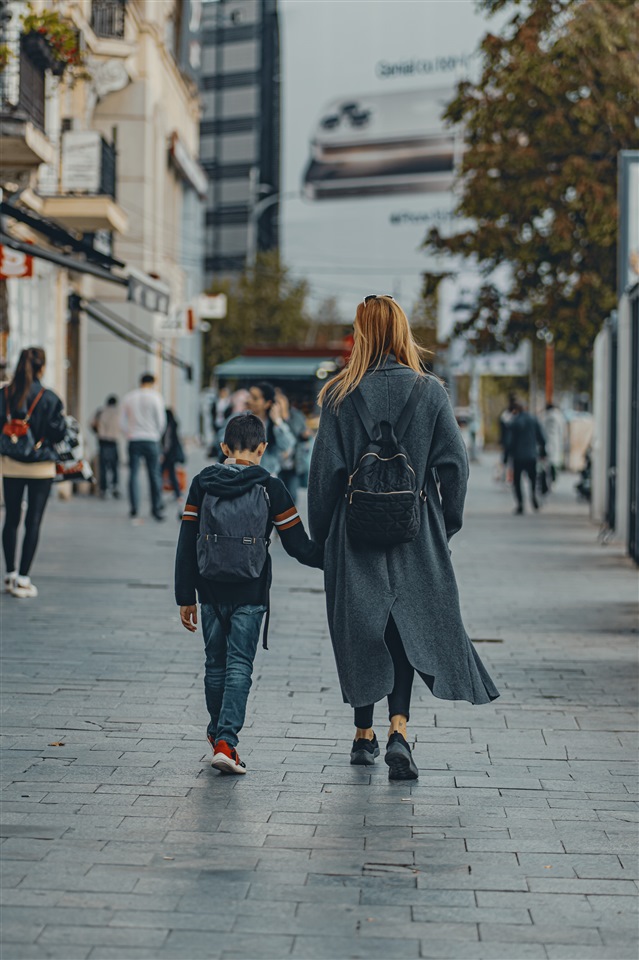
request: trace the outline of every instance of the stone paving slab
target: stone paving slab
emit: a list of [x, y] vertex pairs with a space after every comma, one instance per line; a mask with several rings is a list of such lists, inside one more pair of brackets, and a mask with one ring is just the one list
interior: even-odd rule
[[510, 495], [493, 484], [491, 460], [473, 470], [465, 528], [452, 544], [465, 620], [503, 696], [489, 707], [434, 700], [424, 686], [416, 686], [411, 728], [421, 780], [412, 784], [389, 784], [383, 762], [368, 770], [348, 766], [353, 721], [340, 696], [325, 620], [321, 574], [298, 566], [274, 544], [275, 581], [270, 651], [259, 651], [241, 752], [250, 769], [246, 778], [221, 778], [209, 765], [203, 697], [201, 639], [180, 629], [170, 587], [177, 523], [128, 525], [121, 504], [82, 499], [50, 505], [34, 575], [41, 591], [36, 603], [1, 598], [2, 665], [2, 960], [49, 957], [84, 960], [320, 958], [433, 958], [437, 960], [637, 960], [637, 897], [636, 636], [637, 571], [614, 547], [601, 547], [567, 476], [539, 516], [512, 517]]

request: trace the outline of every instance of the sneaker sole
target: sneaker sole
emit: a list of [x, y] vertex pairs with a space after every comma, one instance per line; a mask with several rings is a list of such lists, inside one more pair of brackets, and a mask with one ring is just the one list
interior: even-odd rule
[[361, 751], [351, 752], [351, 756], [350, 761], [351, 765], [374, 765], [375, 759], [379, 757], [380, 753], [379, 747], [371, 754], [363, 750]]
[[219, 754], [215, 756], [211, 762], [211, 766], [218, 770], [223, 774], [228, 774], [245, 775], [247, 771], [245, 768], [240, 767], [230, 758], [223, 754]]
[[18, 588], [13, 589], [15, 590], [10, 591], [11, 595], [16, 598], [21, 599], [35, 599], [38, 595], [37, 591], [35, 592], [26, 592]]
[[385, 762], [389, 768], [389, 780], [417, 780], [419, 775], [418, 771], [411, 757], [406, 755], [403, 750], [392, 750], [386, 752], [385, 758]]

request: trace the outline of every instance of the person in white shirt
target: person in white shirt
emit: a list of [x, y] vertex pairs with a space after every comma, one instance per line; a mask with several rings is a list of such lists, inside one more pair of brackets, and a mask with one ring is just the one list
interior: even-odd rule
[[140, 378], [140, 387], [126, 395], [121, 403], [120, 424], [123, 433], [128, 442], [129, 466], [130, 470], [129, 483], [130, 515], [132, 519], [137, 519], [139, 504], [139, 483], [138, 478], [140, 461], [144, 459], [149, 477], [153, 517], [160, 522], [164, 519], [160, 465], [161, 441], [166, 425], [165, 403], [161, 395], [155, 388], [155, 377], [147, 372]]

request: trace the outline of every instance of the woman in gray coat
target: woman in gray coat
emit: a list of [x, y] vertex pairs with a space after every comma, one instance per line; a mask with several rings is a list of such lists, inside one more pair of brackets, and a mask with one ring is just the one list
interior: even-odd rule
[[[406, 315], [390, 296], [372, 295], [359, 304], [354, 325], [354, 346], [348, 365], [319, 393], [322, 412], [311, 463], [309, 483], [309, 520], [313, 539], [325, 546], [325, 583], [328, 621], [343, 698], [355, 708], [356, 733], [350, 763], [372, 765], [380, 750], [372, 728], [374, 703], [388, 696], [390, 727], [385, 759], [392, 779], [414, 779], [419, 775], [406, 737], [413, 677], [416, 670], [437, 698], [483, 704], [500, 696], [468, 637], [461, 618], [457, 588], [448, 543], [461, 526], [468, 475], [467, 453], [445, 389], [435, 377], [422, 373], [421, 350], [414, 341]], [[395, 427], [417, 380], [423, 381], [417, 405], [402, 442], [422, 488], [420, 530], [414, 540], [380, 547], [355, 541], [346, 531], [346, 487], [369, 440], [352, 394], [358, 390], [375, 422], [387, 421]]]

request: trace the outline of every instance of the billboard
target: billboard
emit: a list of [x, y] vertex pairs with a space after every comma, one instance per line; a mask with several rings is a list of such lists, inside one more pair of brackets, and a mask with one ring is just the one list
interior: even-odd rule
[[420, 249], [431, 226], [450, 231], [454, 221], [453, 175], [461, 147], [460, 132], [445, 126], [440, 117], [459, 80], [475, 73], [474, 53], [488, 26], [472, 0], [432, 0], [428, 3], [398, 0], [363, 3], [358, 0], [343, 0], [338, 4], [315, 0], [282, 0], [280, 6], [282, 82], [282, 159], [281, 246], [283, 258], [295, 276], [311, 281], [311, 309], [316, 310], [323, 299], [335, 298], [344, 321], [351, 320], [356, 304], [368, 293], [392, 293], [409, 314], [421, 291], [421, 273], [438, 265]]

